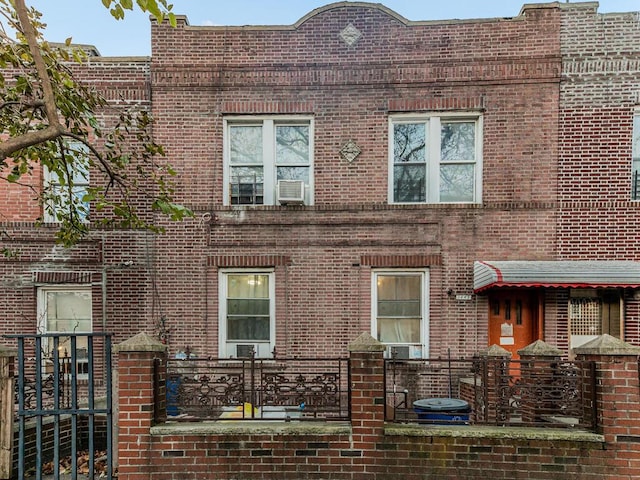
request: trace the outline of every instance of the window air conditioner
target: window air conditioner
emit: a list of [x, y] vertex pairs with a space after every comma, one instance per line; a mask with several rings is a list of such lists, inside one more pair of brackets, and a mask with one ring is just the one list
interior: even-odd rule
[[250, 358], [256, 353], [257, 355], [257, 350], [253, 344], [240, 344], [236, 346], [236, 358]]
[[385, 353], [385, 358], [394, 358], [400, 360], [413, 359], [417, 359], [422, 358], [422, 349], [420, 345], [394, 345], [392, 346], [387, 346]]
[[303, 180], [280, 180], [277, 184], [277, 199], [279, 203], [283, 205], [290, 204], [297, 204], [299, 205], [304, 204], [305, 188], [305, 184]]

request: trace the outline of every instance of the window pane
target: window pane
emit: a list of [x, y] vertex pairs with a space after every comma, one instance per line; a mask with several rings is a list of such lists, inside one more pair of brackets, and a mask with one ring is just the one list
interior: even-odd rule
[[46, 326], [47, 332], [91, 332], [91, 315], [92, 305], [90, 292], [73, 291], [59, 292], [46, 292]]
[[394, 168], [394, 202], [424, 202], [426, 199], [426, 165], [396, 165]]
[[269, 298], [269, 276], [265, 274], [230, 274], [228, 277], [228, 298], [242, 298], [246, 299], [259, 298]]
[[230, 140], [230, 160], [232, 164], [263, 164], [262, 126], [230, 126], [229, 130]]
[[421, 276], [417, 275], [377, 275], [377, 295], [378, 301], [389, 300], [420, 300], [421, 294]]
[[411, 316], [415, 317], [420, 315], [420, 301], [399, 301], [378, 301], [378, 315], [382, 317], [407, 317]]
[[475, 161], [475, 122], [465, 122], [445, 123], [443, 122], [441, 128], [441, 159], [443, 162], [452, 161]]
[[227, 302], [227, 313], [230, 315], [262, 315], [269, 316], [269, 299], [229, 299]]
[[276, 164], [309, 164], [309, 126], [276, 126]]
[[475, 165], [446, 164], [440, 166], [440, 201], [445, 202], [471, 202], [474, 198], [474, 173]]
[[378, 340], [384, 343], [420, 343], [420, 318], [404, 319], [385, 319], [377, 319]]
[[229, 317], [227, 320], [227, 330], [228, 340], [235, 341], [268, 341], [270, 338], [270, 322], [269, 318], [259, 317]]
[[417, 124], [398, 124], [394, 125], [394, 164], [406, 162], [417, 163], [424, 163], [426, 158], [426, 148], [425, 123], [419, 123]]
[[309, 167], [278, 167], [278, 180], [303, 180], [305, 184], [309, 185]]
[[232, 167], [231, 172], [231, 183], [230, 188], [231, 200], [231, 204], [263, 204], [264, 175], [262, 167]]

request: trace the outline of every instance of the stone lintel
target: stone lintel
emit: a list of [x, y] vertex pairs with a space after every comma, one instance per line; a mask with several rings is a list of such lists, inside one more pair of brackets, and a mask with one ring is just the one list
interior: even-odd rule
[[114, 347], [114, 352], [161, 352], [166, 350], [166, 345], [163, 344], [154, 337], [151, 336], [144, 332], [140, 332], [134, 336], [122, 342]]
[[574, 353], [578, 355], [599, 355], [622, 356], [635, 356], [640, 355], [640, 347], [634, 346], [608, 334], [604, 334], [599, 336], [593, 340], [573, 349]]
[[385, 345], [380, 342], [374, 338], [368, 333], [364, 331], [358, 338], [348, 345], [348, 352], [382, 352], [386, 349]]

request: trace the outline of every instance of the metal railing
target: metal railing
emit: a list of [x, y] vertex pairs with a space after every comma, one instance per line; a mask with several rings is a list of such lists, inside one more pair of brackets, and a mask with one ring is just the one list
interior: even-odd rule
[[385, 379], [387, 403], [386, 420], [394, 422], [414, 422], [428, 424], [477, 424], [511, 426], [571, 427], [593, 430], [597, 428], [597, 416], [595, 396], [595, 362], [581, 361], [529, 359], [521, 360], [483, 357], [470, 359], [385, 360]]
[[634, 170], [632, 174], [632, 200], [640, 200], [640, 169], [638, 170]]
[[345, 358], [251, 358], [198, 359], [168, 360], [167, 365], [166, 388], [166, 401], [167, 419], [176, 421], [223, 420], [348, 420], [350, 416], [349, 386], [350, 382], [349, 360]]

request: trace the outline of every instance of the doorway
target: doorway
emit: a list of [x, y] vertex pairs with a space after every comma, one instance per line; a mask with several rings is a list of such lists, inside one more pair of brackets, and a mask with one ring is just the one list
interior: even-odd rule
[[489, 293], [489, 345], [498, 345], [511, 353], [513, 359], [519, 359], [518, 351], [529, 345], [541, 337], [542, 329], [539, 324], [541, 317], [539, 295], [534, 290], [502, 290]]

